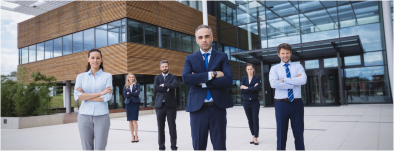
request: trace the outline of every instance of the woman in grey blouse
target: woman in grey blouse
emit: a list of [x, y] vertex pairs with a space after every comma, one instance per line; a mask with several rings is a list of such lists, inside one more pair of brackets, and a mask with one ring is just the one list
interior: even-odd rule
[[78, 120], [78, 126], [83, 150], [105, 150], [107, 144], [108, 134], [110, 126], [110, 122], [108, 106], [107, 102], [111, 99], [112, 95], [112, 74], [104, 72], [103, 61], [102, 55], [100, 50], [96, 49], [93, 49], [88, 52], [88, 57], [87, 59], [88, 63], [86, 71], [82, 73], [77, 76], [75, 85], [74, 96], [75, 100], [82, 101], [81, 105], [79, 109]]

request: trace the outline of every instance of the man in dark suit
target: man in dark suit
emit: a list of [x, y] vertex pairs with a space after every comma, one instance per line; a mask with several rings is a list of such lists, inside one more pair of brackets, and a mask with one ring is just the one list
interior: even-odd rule
[[155, 101], [155, 105], [157, 118], [158, 128], [158, 134], [159, 138], [158, 140], [159, 146], [159, 150], [165, 150], [165, 122], [167, 116], [169, 130], [171, 139], [171, 150], [178, 150], [176, 145], [177, 141], [176, 123], [175, 122], [177, 109], [176, 111], [177, 104], [175, 96], [175, 89], [178, 85], [177, 76], [169, 73], [169, 62], [166, 60], [162, 60], [160, 63], [160, 69], [162, 72], [162, 74], [155, 76], [154, 83], [154, 90], [156, 94]]
[[210, 132], [210, 136], [214, 151], [215, 150], [226, 150], [226, 127], [227, 123], [226, 114], [226, 109], [233, 106], [232, 100], [227, 90], [232, 84], [233, 76], [227, 54], [213, 50], [211, 46], [213, 41], [213, 36], [211, 28], [206, 25], [200, 25], [196, 30], [195, 34], [197, 43], [200, 47], [200, 51], [186, 56], [182, 75], [183, 81], [185, 85], [190, 85], [189, 95], [188, 95], [186, 111], [190, 113], [190, 118], [191, 132], [194, 150], [206, 150], [208, 136], [208, 132]]

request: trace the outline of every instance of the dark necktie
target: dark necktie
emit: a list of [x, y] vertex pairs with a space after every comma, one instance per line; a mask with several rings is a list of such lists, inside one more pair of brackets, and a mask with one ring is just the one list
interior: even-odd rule
[[[294, 99], [293, 90], [294, 89], [288, 89], [288, 98], [291, 103]], [[289, 64], [285, 63], [287, 64], [284, 65], [286, 69], [286, 72], [287, 78], [291, 78], [291, 74], [288, 67]]]

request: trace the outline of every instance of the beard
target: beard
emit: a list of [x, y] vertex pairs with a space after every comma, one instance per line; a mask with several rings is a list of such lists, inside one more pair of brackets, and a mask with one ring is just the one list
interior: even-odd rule
[[167, 74], [169, 71], [170, 70], [162, 70], [162, 73]]

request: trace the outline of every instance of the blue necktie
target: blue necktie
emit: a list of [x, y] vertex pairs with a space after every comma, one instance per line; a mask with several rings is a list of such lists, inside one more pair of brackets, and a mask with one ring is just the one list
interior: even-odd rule
[[[202, 54], [204, 55], [205, 60], [205, 64], [207, 71], [208, 69], [208, 56], [211, 54], [207, 53]], [[207, 91], [206, 100], [210, 100], [211, 99], [211, 95], [208, 89]]]
[[[293, 91], [293, 89], [288, 89], [288, 98], [290, 102], [293, 102], [294, 98]], [[286, 68], [286, 72], [287, 78], [291, 78], [291, 74], [288, 67], [289, 64], [284, 64], [284, 65]]]

